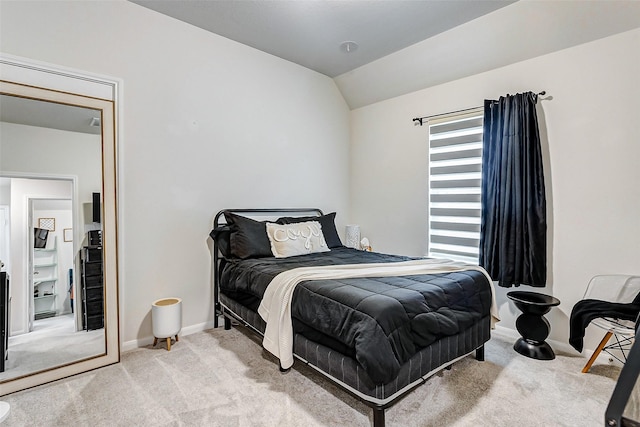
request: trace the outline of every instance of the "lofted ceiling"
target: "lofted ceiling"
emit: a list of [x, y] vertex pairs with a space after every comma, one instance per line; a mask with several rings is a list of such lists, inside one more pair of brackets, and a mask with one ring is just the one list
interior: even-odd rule
[[[231, 1], [227, 0], [129, 0], [135, 3], [225, 37], [293, 62], [331, 77], [337, 76], [418, 42], [455, 27], [510, 4], [516, 0], [421, 0], [256, 0]], [[345, 42], [356, 42], [357, 48], [348, 50], [340, 47]]]
[[[202, 0], [129, 0], [129, 1], [324, 74], [333, 79], [351, 109], [469, 76], [640, 27], [640, 0], [582, 0], [564, 1], [522, 0], [516, 1], [484, 0]], [[348, 41], [358, 44], [357, 49], [341, 49], [341, 44]]]

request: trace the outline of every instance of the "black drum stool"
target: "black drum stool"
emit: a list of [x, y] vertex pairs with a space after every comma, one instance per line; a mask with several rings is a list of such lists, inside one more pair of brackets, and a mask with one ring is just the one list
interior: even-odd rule
[[560, 300], [551, 296], [534, 292], [526, 291], [514, 291], [507, 293], [507, 297], [515, 302], [515, 306], [523, 313], [516, 319], [516, 328], [522, 337], [518, 339], [514, 345], [514, 350], [523, 355], [534, 359], [543, 360], [554, 360], [555, 354], [550, 346], [545, 340], [548, 336], [550, 331], [550, 325], [544, 315], [549, 312], [551, 308], [560, 304]]

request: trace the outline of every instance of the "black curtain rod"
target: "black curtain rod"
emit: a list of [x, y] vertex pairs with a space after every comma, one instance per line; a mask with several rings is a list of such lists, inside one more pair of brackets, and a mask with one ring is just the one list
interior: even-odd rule
[[[428, 116], [416, 118], [411, 119], [414, 123], [414, 125], [417, 121], [421, 126], [425, 123], [422, 121], [437, 117], [465, 112], [475, 110], [482, 107], [473, 107], [475, 108], [471, 108], [453, 111], [452, 112], [444, 113]], [[543, 90], [536, 95], [541, 96], [542, 96], [546, 95], [546, 91]]]

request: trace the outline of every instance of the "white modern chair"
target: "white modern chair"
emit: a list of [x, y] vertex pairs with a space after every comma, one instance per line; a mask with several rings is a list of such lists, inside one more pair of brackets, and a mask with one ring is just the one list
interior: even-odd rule
[[[635, 334], [635, 322], [631, 321], [612, 318], [597, 318], [589, 322], [606, 331], [605, 335], [591, 357], [582, 370], [582, 374], [588, 372], [599, 354], [604, 351], [617, 360], [625, 364], [628, 352], [632, 346]], [[591, 299], [619, 303], [631, 303], [640, 292], [640, 276], [624, 275], [599, 275], [593, 277], [589, 283], [583, 299]], [[612, 335], [615, 339], [615, 343], [607, 345]], [[622, 359], [617, 355], [622, 354]]]

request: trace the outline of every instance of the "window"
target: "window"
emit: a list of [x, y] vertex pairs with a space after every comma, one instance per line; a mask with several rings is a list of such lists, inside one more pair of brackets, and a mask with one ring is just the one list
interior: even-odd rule
[[453, 259], [478, 264], [479, 250], [481, 203], [481, 174], [483, 123], [483, 107], [473, 110], [429, 120], [429, 256]]

